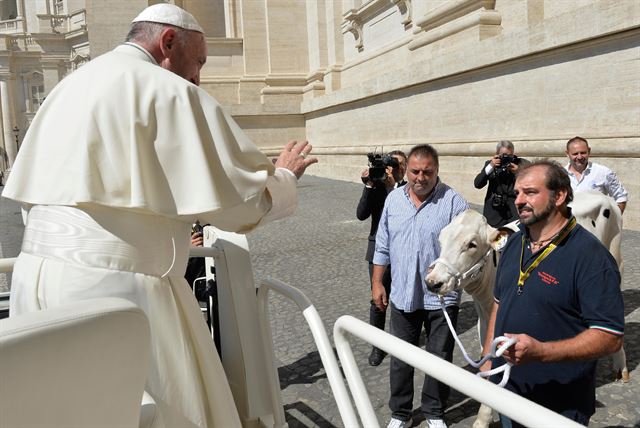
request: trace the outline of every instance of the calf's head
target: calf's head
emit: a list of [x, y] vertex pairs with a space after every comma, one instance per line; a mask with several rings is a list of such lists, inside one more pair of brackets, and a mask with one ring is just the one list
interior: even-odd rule
[[[473, 281], [473, 270], [478, 263], [482, 263], [491, 249], [496, 247], [505, 232], [501, 232], [488, 225], [484, 216], [472, 210], [467, 210], [453, 219], [451, 223], [442, 230], [439, 236], [440, 248], [440, 256], [432, 265], [425, 281], [428, 290], [440, 295], [444, 295], [466, 285], [465, 280]], [[466, 272], [472, 278], [462, 278]]]

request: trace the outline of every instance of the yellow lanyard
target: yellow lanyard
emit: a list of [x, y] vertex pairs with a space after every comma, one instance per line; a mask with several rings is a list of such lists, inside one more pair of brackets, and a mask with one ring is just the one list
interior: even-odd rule
[[571, 231], [576, 226], [576, 218], [573, 216], [569, 222], [561, 232], [545, 249], [524, 272], [522, 271], [525, 242], [525, 237], [523, 233], [522, 237], [521, 256], [520, 258], [519, 275], [517, 286], [518, 287], [517, 294], [521, 295], [523, 292], [524, 283], [528, 278], [531, 272], [544, 260]]

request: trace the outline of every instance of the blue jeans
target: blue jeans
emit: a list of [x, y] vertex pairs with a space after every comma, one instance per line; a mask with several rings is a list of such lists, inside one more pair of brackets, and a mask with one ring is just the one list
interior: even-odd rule
[[[424, 325], [427, 340], [425, 347], [427, 351], [448, 361], [452, 361], [454, 342], [442, 310], [419, 310], [412, 312], [405, 312], [398, 309], [391, 302], [389, 306], [390, 312], [391, 334], [418, 347], [420, 334]], [[414, 368], [392, 356], [390, 366], [390, 397], [389, 404], [393, 418], [407, 421], [411, 417], [414, 393], [413, 382]], [[421, 410], [427, 419], [443, 419], [444, 411], [450, 390], [449, 386], [441, 383], [435, 379], [425, 375], [422, 392], [422, 401]], [[454, 326], [456, 326], [459, 307], [451, 306], [446, 308]]]

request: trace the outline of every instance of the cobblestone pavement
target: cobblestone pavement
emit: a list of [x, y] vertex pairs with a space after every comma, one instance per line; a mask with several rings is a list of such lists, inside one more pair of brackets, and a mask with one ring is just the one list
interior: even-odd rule
[[[306, 176], [300, 182], [300, 204], [295, 216], [272, 223], [248, 235], [255, 278], [257, 282], [269, 275], [301, 289], [314, 303], [330, 336], [335, 320], [346, 313], [368, 322], [369, 287], [366, 263], [364, 259], [369, 222], [360, 222], [354, 216], [362, 185]], [[341, 427], [342, 423], [315, 346], [305, 321], [293, 303], [273, 295], [270, 306], [275, 351], [287, 419], [291, 427]], [[591, 421], [591, 427], [640, 427], [640, 294], [637, 284], [640, 277], [640, 233], [626, 230], [623, 239], [623, 256], [625, 260], [623, 291], [625, 301], [627, 362], [631, 373], [631, 383], [611, 382], [611, 360], [606, 358], [599, 363], [597, 381], [597, 411]], [[354, 339], [351, 345], [381, 425], [386, 423], [390, 415], [387, 405], [389, 357], [378, 367], [370, 367], [366, 362], [371, 346]], [[12, 257], [18, 254], [22, 233], [19, 208], [3, 198], [0, 202], [0, 257]], [[452, 427], [470, 427], [479, 404], [453, 390], [444, 420]], [[470, 298], [465, 294], [459, 316], [458, 331], [465, 346], [470, 350], [479, 349], [475, 326], [477, 319]], [[416, 427], [425, 425], [419, 414], [419, 393], [414, 401]], [[466, 366], [460, 353], [456, 348], [454, 364]], [[418, 372], [415, 377], [416, 391], [420, 392], [422, 375]], [[0, 291], [7, 286], [7, 281], [0, 275]]]

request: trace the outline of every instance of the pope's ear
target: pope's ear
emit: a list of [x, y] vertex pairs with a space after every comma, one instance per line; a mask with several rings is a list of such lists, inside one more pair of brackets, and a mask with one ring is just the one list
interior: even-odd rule
[[171, 57], [171, 52], [177, 42], [177, 31], [173, 28], [167, 28], [163, 30], [158, 38], [157, 43], [159, 44], [159, 48], [165, 58]]

